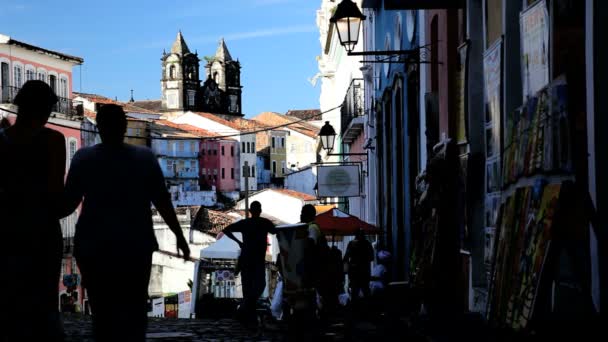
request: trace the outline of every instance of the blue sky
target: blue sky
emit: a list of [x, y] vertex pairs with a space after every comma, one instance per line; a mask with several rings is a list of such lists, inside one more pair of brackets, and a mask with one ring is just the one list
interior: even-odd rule
[[190, 49], [198, 51], [200, 57], [214, 54], [220, 37], [224, 37], [232, 57], [240, 60], [242, 66], [243, 110], [248, 118], [264, 111], [285, 112], [290, 109], [319, 108], [319, 85], [313, 87], [308, 80], [314, 76], [318, 69], [315, 57], [320, 54], [319, 34], [315, 24], [316, 10], [320, 4], [320, 0], [191, 0], [169, 1], [147, 0], [109, 0], [99, 1], [65, 0], [61, 1], [35, 0], [1, 0], [0, 13], [1, 33], [22, 41], [85, 58], [81, 74], [78, 66], [74, 70], [74, 90], [99, 94], [128, 101], [132, 88], [136, 100], [160, 99], [160, 59], [163, 49], [169, 50], [180, 28]]

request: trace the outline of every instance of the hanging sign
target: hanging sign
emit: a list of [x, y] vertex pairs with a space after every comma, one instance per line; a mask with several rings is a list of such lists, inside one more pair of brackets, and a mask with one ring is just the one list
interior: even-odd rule
[[521, 57], [523, 88], [523, 100], [535, 94], [549, 83], [549, 16], [545, 0], [541, 0], [521, 13], [520, 16], [521, 42], [522, 46], [521, 51], [522, 55]]
[[318, 197], [357, 197], [361, 195], [360, 190], [360, 169], [359, 165], [334, 165], [330, 166], [318, 166]]

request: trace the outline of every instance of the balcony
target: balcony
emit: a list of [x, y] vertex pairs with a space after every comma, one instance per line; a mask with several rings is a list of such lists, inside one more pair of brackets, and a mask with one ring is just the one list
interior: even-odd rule
[[182, 158], [197, 159], [198, 157], [198, 151], [181, 151], [167, 150], [166, 148], [162, 148], [157, 151], [157, 155], [160, 156], [165, 157]]
[[[82, 102], [77, 101], [73, 101], [72, 99], [62, 97], [58, 97], [58, 102], [54, 105], [53, 110], [55, 112], [64, 114], [70, 116], [83, 116], [83, 111]], [[1, 91], [0, 99], [0, 103], [9, 103], [13, 104], [16, 96], [20, 89], [19, 87], [6, 86], [2, 86]]]
[[341, 110], [341, 131], [342, 141], [348, 144], [353, 142], [361, 133], [364, 127], [364, 109], [363, 102], [364, 96], [363, 79], [353, 79], [347, 91]]
[[167, 178], [171, 178], [192, 179], [198, 179], [199, 177], [198, 173], [196, 170], [184, 169], [186, 170], [176, 171], [169, 171], [165, 170], [164, 173], [164, 177]]

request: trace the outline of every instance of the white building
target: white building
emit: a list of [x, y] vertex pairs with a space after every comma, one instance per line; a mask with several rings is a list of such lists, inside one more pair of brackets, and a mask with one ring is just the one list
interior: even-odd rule
[[[341, 126], [341, 113], [339, 108], [334, 110], [328, 111], [342, 104], [353, 79], [361, 79], [363, 75], [360, 69], [362, 57], [348, 56], [346, 50], [340, 44], [337, 33], [330, 24], [329, 20], [333, 14], [335, 8], [339, 2], [331, 0], [321, 0], [321, 7], [317, 12], [317, 23], [320, 33], [321, 54], [318, 58], [319, 72], [315, 77], [321, 79], [320, 110], [325, 113], [322, 116], [323, 121], [329, 121], [338, 134]], [[341, 152], [341, 138], [337, 136], [333, 153]], [[327, 157], [324, 151], [320, 151], [326, 161], [337, 161], [339, 157]], [[363, 51], [362, 38], [353, 51]], [[355, 3], [361, 5], [362, 0], [356, 0]]]
[[[291, 190], [283, 189], [265, 189], [249, 195], [249, 203], [256, 201], [260, 202], [262, 206], [262, 212], [283, 222], [291, 224], [300, 222], [300, 218], [301, 208], [306, 204], [315, 204], [318, 202], [315, 196]], [[245, 200], [241, 200], [237, 202], [236, 209], [245, 210]]]
[[214, 236], [191, 228], [192, 219], [195, 215], [199, 207], [186, 207], [177, 209], [178, 218], [184, 235], [188, 240], [192, 258], [190, 261], [185, 261], [177, 255], [177, 245], [175, 234], [171, 231], [162, 218], [155, 212], [153, 218], [154, 228], [154, 232], [159, 245], [159, 250], [153, 254], [152, 267], [149, 289], [149, 293], [151, 297], [163, 296], [170, 293], [177, 293], [190, 290], [188, 282], [192, 280], [194, 272], [195, 261], [201, 250], [216, 241]]

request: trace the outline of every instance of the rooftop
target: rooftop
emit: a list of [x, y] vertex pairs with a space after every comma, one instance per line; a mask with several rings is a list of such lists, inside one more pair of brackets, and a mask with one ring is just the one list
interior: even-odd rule
[[307, 121], [311, 121], [320, 120], [321, 118], [321, 110], [319, 109], [306, 109], [304, 110], [289, 110], [285, 115], [289, 117], [293, 117]]
[[317, 127], [309, 123], [301, 121], [302, 120], [291, 116], [287, 116], [279, 113], [271, 112], [263, 112], [253, 118], [252, 120], [268, 126], [272, 126], [289, 125], [285, 127], [287, 128], [312, 138], [316, 139], [319, 133], [320, 129]]
[[74, 56], [59, 52], [43, 48], [36, 46], [20, 41], [13, 39], [9, 36], [0, 34], [0, 44], [4, 44], [18, 46], [30, 50], [36, 51], [40, 53], [45, 54], [50, 56], [77, 64], [82, 64], [84, 61], [84, 59], [80, 57]]
[[236, 221], [236, 219], [228, 214], [224, 212], [217, 211], [202, 207], [200, 207], [193, 216], [191, 228], [202, 232], [210, 234], [215, 235], [219, 234], [222, 230], [230, 224]]

